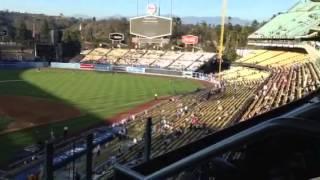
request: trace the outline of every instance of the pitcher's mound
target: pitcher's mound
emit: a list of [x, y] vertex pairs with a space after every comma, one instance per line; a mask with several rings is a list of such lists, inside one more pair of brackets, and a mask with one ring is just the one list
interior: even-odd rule
[[18, 96], [0, 96], [0, 116], [9, 117], [15, 121], [10, 122], [6, 128], [1, 130], [0, 133], [1, 134], [9, 132], [16, 131], [27, 128], [33, 127], [50, 123], [62, 121], [81, 116], [81, 112], [77, 108], [58, 102], [50, 100], [32, 97]]

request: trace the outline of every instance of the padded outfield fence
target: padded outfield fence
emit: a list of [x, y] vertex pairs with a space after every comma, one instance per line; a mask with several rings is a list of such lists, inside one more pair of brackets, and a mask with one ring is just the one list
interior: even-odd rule
[[51, 69], [52, 68], [72, 69], [79, 70], [89, 70], [94, 71], [115, 72], [122, 72], [131, 73], [142, 74], [159, 75], [177, 77], [190, 78], [200, 80], [209, 80], [208, 76], [206, 74], [190, 71], [180, 71], [172, 70], [157, 68], [144, 67], [136, 66], [114, 65], [104, 64], [96, 64], [74, 63], [58, 63], [54, 62], [50, 64]]
[[0, 69], [20, 69], [37, 68], [42, 68], [50, 66], [48, 62], [29, 62], [13, 61], [1, 61], [0, 64]]

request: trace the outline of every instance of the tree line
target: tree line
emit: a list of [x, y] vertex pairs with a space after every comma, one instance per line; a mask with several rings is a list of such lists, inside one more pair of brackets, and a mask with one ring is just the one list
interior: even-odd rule
[[[8, 36], [4, 37], [1, 41], [13, 41], [27, 45], [35, 41], [39, 43], [46, 43], [50, 42], [50, 30], [58, 30], [63, 31], [62, 42], [69, 45], [74, 48], [93, 48], [101, 45], [106, 46], [110, 46], [111, 42], [108, 38], [109, 33], [120, 32], [125, 35], [125, 39], [123, 43], [128, 45], [131, 48], [135, 48], [131, 41], [131, 37], [129, 30], [129, 20], [126, 18], [113, 18], [98, 20], [94, 17], [89, 19], [74, 18], [70, 17], [65, 17], [61, 14], [60, 16], [48, 16], [41, 14], [34, 14], [0, 11], [0, 27], [8, 31]], [[166, 49], [170, 49], [173, 47], [184, 48], [181, 38], [183, 35], [190, 34], [195, 35], [199, 37], [199, 43], [196, 47], [206, 51], [213, 52], [217, 52], [219, 47], [219, 39], [221, 32], [221, 25], [213, 25], [203, 22], [196, 24], [183, 24], [182, 20], [178, 17], [173, 17], [173, 29], [170, 44], [164, 47]], [[245, 47], [247, 43], [247, 37], [259, 28], [263, 24], [255, 20], [250, 24], [246, 25], [242, 25], [227, 23], [225, 26], [224, 47], [227, 58], [231, 60], [236, 58], [236, 49], [239, 48]], [[231, 22], [231, 16], [227, 19]]]

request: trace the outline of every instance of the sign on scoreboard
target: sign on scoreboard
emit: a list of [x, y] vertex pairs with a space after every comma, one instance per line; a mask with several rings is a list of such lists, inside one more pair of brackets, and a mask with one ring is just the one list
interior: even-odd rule
[[162, 38], [154, 39], [143, 38], [133, 37], [132, 40], [133, 43], [137, 44], [141, 43], [139, 44], [169, 44], [170, 40], [171, 39], [166, 38]]
[[152, 39], [161, 37], [170, 36], [172, 33], [172, 18], [163, 17], [159, 16], [149, 15], [150, 16], [135, 17], [130, 19], [130, 34], [145, 38]]
[[122, 33], [110, 33], [109, 35], [109, 39], [112, 41], [123, 41], [124, 39], [124, 34]]
[[199, 39], [198, 36], [190, 35], [184, 35], [186, 36], [182, 36], [182, 41], [184, 44], [191, 45], [189, 44], [193, 45], [198, 44]]

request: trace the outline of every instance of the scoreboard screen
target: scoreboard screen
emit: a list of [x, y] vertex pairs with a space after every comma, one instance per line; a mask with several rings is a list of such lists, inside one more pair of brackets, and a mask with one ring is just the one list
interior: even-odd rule
[[130, 21], [130, 34], [146, 38], [152, 39], [166, 36], [170, 36], [172, 33], [172, 20], [171, 18], [156, 16], [142, 16], [144, 17], [139, 17], [131, 18]]

